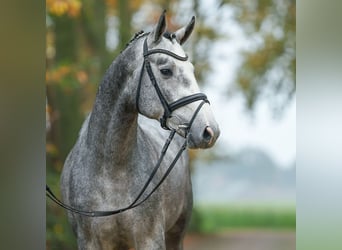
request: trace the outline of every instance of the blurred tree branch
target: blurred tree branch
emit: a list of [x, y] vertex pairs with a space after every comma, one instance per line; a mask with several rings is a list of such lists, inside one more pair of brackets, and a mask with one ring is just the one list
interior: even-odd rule
[[295, 54], [296, 11], [296, 4], [295, 0], [248, 0], [244, 1], [232, 0], [222, 0], [221, 5], [225, 4], [231, 6], [235, 11], [235, 18], [240, 24], [245, 33], [249, 38], [251, 43], [258, 40], [249, 49], [243, 51], [244, 60], [236, 77], [236, 82], [234, 91], [240, 92], [245, 96], [247, 109], [253, 110], [257, 101], [262, 98], [266, 98], [274, 112], [275, 115], [280, 115], [287, 103], [291, 100], [294, 95], [296, 87], [295, 76], [296, 59]]

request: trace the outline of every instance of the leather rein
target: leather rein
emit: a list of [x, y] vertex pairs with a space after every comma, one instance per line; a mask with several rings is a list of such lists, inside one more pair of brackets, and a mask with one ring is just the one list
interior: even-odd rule
[[[69, 211], [77, 214], [89, 217], [103, 217], [118, 214], [141, 205], [144, 202], [155, 192], [168, 176], [183, 152], [187, 148], [188, 138], [190, 134], [190, 129], [197, 115], [205, 103], [209, 103], [205, 94], [199, 93], [183, 97], [171, 103], [168, 103], [161, 91], [152, 70], [148, 57], [149, 55], [159, 53], [165, 54], [178, 60], [185, 61], [189, 58], [187, 56], [183, 57], [163, 49], [158, 49], [148, 50], [147, 43], [147, 39], [146, 37], [143, 47], [143, 52], [144, 60], [140, 74], [136, 98], [136, 106], [139, 113], [141, 113], [139, 109], [139, 101], [141, 85], [145, 67], [151, 82], [155, 89], [161, 103], [164, 109], [164, 113], [160, 121], [161, 126], [163, 129], [170, 130], [170, 134], [163, 147], [159, 158], [150, 175], [138, 195], [130, 205], [122, 208], [108, 211], [91, 211], [81, 210], [66, 204], [59, 200], [51, 190], [47, 184], [46, 187], [46, 195], [53, 201], [60, 206]], [[188, 123], [180, 125], [185, 131], [185, 140], [175, 157], [158, 183], [143, 199], [140, 199], [153, 179], [153, 178], [160, 167], [168, 148], [176, 133], [176, 129], [169, 128], [166, 123], [168, 118], [170, 118], [173, 111], [179, 108], [202, 99], [202, 101], [198, 106], [193, 115]]]

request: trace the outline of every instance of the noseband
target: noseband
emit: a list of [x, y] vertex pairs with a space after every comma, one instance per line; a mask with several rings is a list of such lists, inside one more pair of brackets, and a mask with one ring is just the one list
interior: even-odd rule
[[[107, 211], [91, 211], [81, 210], [66, 204], [57, 198], [47, 184], [46, 187], [46, 195], [53, 201], [65, 209], [77, 214], [89, 217], [103, 217], [118, 214], [136, 207], [140, 205], [146, 201], [159, 187], [162, 184], [176, 164], [182, 153], [187, 147], [189, 131], [198, 113], [204, 104], [209, 102], [206, 95], [202, 93], [198, 93], [183, 97], [171, 103], [168, 103], [161, 91], [154, 76], [148, 57], [150, 54], [160, 53], [168, 55], [185, 62], [188, 58], [187, 56], [183, 57], [163, 49], [158, 49], [148, 50], [147, 45], [147, 37], [144, 42], [143, 52], [144, 60], [141, 71], [138, 86], [136, 98], [136, 106], [139, 113], [140, 113], [138, 104], [141, 86], [141, 84], [145, 66], [151, 82], [154, 87], [164, 109], [164, 113], [160, 121], [162, 128], [169, 130], [172, 130], [161, 151], [161, 154], [148, 179], [137, 196], [131, 204], [123, 208]], [[189, 122], [190, 123], [182, 124], [183, 129], [185, 129], [185, 138], [184, 142], [162, 177], [152, 190], [144, 197], [142, 197], [160, 167], [168, 148], [176, 133], [176, 130], [169, 128], [166, 124], [167, 119], [171, 116], [172, 112], [177, 109], [193, 102], [199, 101], [202, 100], [193, 114]]]
[[[160, 89], [152, 70], [150, 62], [148, 58], [149, 55], [160, 53], [165, 54], [174, 58], [181, 61], [187, 61], [188, 57], [186, 54], [185, 58], [167, 50], [161, 49], [156, 49], [148, 50], [147, 42], [147, 38], [145, 38], [143, 46], [143, 51], [144, 61], [141, 70], [138, 85], [136, 97], [136, 107], [139, 113], [141, 113], [139, 107], [139, 102], [141, 85], [145, 66], [149, 77], [152, 84], [155, 89], [164, 110], [164, 113], [160, 120], [161, 127], [166, 130], [170, 130], [166, 123], [167, 119], [171, 117], [172, 112], [179, 108], [194, 102], [201, 100], [205, 102], [205, 103], [209, 103], [206, 95], [202, 93], [198, 93], [183, 97], [171, 103], [168, 102], [162, 93], [161, 89]], [[191, 127], [187, 124], [188, 129]]]

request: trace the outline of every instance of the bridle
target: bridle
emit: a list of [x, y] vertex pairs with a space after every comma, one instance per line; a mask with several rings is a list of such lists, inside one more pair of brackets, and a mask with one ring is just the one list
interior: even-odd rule
[[172, 112], [179, 108], [194, 102], [201, 100], [207, 103], [209, 103], [206, 95], [202, 93], [198, 93], [183, 97], [171, 103], [168, 102], [162, 93], [157, 82], [152, 70], [150, 62], [148, 56], [155, 54], [165, 54], [174, 58], [181, 61], [187, 61], [188, 57], [187, 55], [184, 57], [163, 49], [156, 49], [148, 50], [147, 42], [147, 38], [145, 38], [143, 46], [143, 53], [144, 59], [141, 71], [137, 90], [136, 99], [136, 107], [139, 113], [141, 113], [139, 107], [139, 102], [141, 85], [145, 67], [149, 77], [152, 84], [155, 89], [164, 110], [164, 114], [160, 120], [161, 127], [165, 129], [170, 130], [166, 123], [168, 118], [170, 118]]
[[[164, 113], [160, 121], [162, 128], [171, 131], [169, 136], [164, 145], [161, 151], [161, 154], [154, 168], [145, 184], [137, 196], [131, 204], [122, 208], [109, 211], [92, 211], [80, 210], [64, 203], [57, 198], [47, 184], [46, 187], [46, 196], [65, 209], [78, 214], [89, 217], [103, 217], [121, 213], [138, 206], [147, 200], [160, 186], [171, 172], [184, 150], [187, 148], [188, 140], [190, 133], [190, 129], [198, 113], [204, 104], [209, 102], [206, 95], [202, 93], [193, 94], [179, 99], [171, 103], [168, 103], [161, 91], [154, 76], [148, 57], [149, 55], [159, 53], [168, 55], [182, 61], [186, 61], [188, 58], [187, 56], [183, 57], [163, 49], [158, 49], [148, 50], [147, 43], [147, 39], [146, 37], [143, 47], [143, 52], [144, 60], [140, 74], [136, 98], [136, 106], [139, 113], [140, 113], [138, 102], [139, 103], [141, 84], [145, 66], [151, 82], [154, 87], [164, 109]], [[170, 128], [166, 125], [167, 120], [171, 115], [174, 110], [199, 100], [203, 101], [199, 104], [189, 122], [190, 123], [182, 124], [182, 128], [185, 129], [185, 140], [172, 162], [160, 180], [156, 185], [143, 199], [139, 201], [142, 196], [153, 179], [161, 164], [169, 146], [176, 133], [176, 129]]]

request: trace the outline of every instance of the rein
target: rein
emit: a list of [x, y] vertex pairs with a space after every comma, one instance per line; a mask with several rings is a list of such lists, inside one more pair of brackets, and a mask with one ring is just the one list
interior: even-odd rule
[[[136, 102], [138, 112], [140, 113], [138, 104], [142, 79], [145, 65], [151, 82], [154, 87], [164, 109], [164, 116], [159, 120], [163, 129], [170, 130], [170, 134], [161, 151], [161, 154], [155, 166], [148, 179], [137, 196], [131, 204], [123, 208], [107, 211], [92, 211], [80, 210], [64, 203], [57, 198], [47, 184], [46, 187], [46, 195], [57, 204], [67, 210], [77, 214], [89, 217], [103, 217], [118, 214], [141, 205], [144, 202], [155, 192], [168, 176], [182, 154], [187, 147], [189, 135], [190, 135], [190, 129], [197, 115], [205, 103], [209, 103], [205, 94], [201, 93], [194, 94], [189, 96], [183, 97], [169, 104], [163, 95], [154, 76], [148, 57], [150, 54], [161, 53], [166, 54], [180, 60], [185, 61], [189, 58], [187, 56], [183, 57], [166, 50], [158, 49], [148, 50], [147, 45], [147, 37], [144, 42], [144, 61], [142, 67], [137, 91]], [[191, 103], [199, 100], [203, 100], [198, 106], [190, 120], [190, 122], [181, 126], [185, 131], [185, 140], [175, 157], [158, 183], [143, 199], [140, 199], [153, 179], [161, 164], [170, 144], [174, 137], [176, 130], [174, 129], [170, 129], [166, 124], [167, 119], [169, 118], [174, 110]]]
[[133, 202], [128, 206], [119, 209], [108, 211], [90, 211], [80, 210], [66, 204], [59, 200], [54, 194], [51, 190], [47, 184], [46, 187], [46, 195], [57, 204], [65, 209], [78, 214], [89, 217], [101, 217], [113, 215], [117, 214], [136, 207], [143, 203], [145, 201], [153, 194], [166, 178], [169, 174], [178, 160], [182, 153], [187, 147], [187, 139], [184, 143], [174, 159], [160, 181], [146, 197], [138, 203], [139, 198], [141, 197], [152, 180], [154, 176], [159, 168], [168, 148], [168, 147], [172, 140], [174, 136], [176, 131], [172, 130], [169, 137], [165, 143], [160, 157], [150, 176], [149, 177], [144, 186]]

